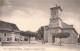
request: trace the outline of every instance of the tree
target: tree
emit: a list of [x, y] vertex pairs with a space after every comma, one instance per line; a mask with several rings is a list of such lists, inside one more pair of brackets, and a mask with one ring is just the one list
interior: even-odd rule
[[[21, 36], [28, 37], [28, 35], [25, 31], [21, 31], [20, 34]], [[26, 39], [24, 40], [29, 40], [27, 39]]]
[[66, 33], [62, 32], [61, 33], [57, 33], [55, 36], [55, 37], [60, 39], [60, 42], [59, 40], [60, 46], [62, 42], [61, 41], [62, 38], [67, 38], [71, 35], [69, 33], [65, 32]]
[[38, 38], [41, 38], [42, 40], [42, 44], [44, 41], [44, 28], [45, 27], [41, 26], [38, 31]]
[[27, 32], [22, 31], [21, 30], [20, 35], [24, 36], [28, 36], [29, 35], [25, 33]]
[[36, 33], [34, 32], [28, 31], [24, 32], [29, 35], [27, 35], [28, 37], [29, 42], [30, 44], [31, 37], [35, 37], [36, 35]]
[[25, 36], [27, 36], [30, 44], [30, 41], [31, 37], [35, 37], [35, 32], [28, 31], [22, 32], [24, 31], [21, 31], [20, 35]]

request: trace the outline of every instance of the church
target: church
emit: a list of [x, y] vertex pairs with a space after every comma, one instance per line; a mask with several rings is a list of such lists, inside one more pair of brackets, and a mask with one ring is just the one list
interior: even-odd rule
[[[45, 26], [44, 27], [44, 42], [47, 43], [52, 43], [53, 40], [55, 42], [53, 43], [58, 43], [59, 42], [59, 38], [55, 38], [54, 35], [60, 32], [67, 32], [71, 35], [67, 38], [62, 38], [62, 43], [67, 44], [74, 44], [78, 42], [77, 38], [78, 40], [78, 34], [73, 26], [74, 25], [69, 25], [63, 22], [61, 18], [60, 19], [61, 15], [62, 10], [63, 11], [61, 7], [60, 6], [56, 6], [52, 8], [50, 8], [51, 12], [50, 22], [49, 25]], [[69, 19], [69, 21], [70, 21], [70, 20]]]

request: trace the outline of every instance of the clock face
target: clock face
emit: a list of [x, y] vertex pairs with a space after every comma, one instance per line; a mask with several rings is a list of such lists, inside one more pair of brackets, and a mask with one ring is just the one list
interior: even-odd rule
[[54, 23], [57, 22], [57, 19], [51, 21]]
[[56, 20], [51, 21], [54, 23], [55, 21]]
[[54, 11], [53, 14], [53, 16], [56, 16], [56, 11]]
[[55, 23], [57, 21], [54, 20], [51, 22]]

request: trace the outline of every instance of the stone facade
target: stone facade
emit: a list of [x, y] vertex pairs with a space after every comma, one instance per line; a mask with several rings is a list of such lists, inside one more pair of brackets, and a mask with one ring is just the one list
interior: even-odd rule
[[59, 42], [59, 38], [55, 38], [54, 35], [58, 33], [64, 31], [62, 32], [66, 32], [70, 33], [70, 36], [67, 38], [65, 39], [64, 37], [62, 40], [63, 43], [70, 43], [68, 44], [72, 43], [71, 44], [77, 43], [77, 38], [78, 34], [74, 28], [73, 25], [69, 25], [63, 22], [62, 21], [60, 17], [60, 15], [62, 11], [61, 7], [59, 6], [55, 6], [57, 7], [50, 8], [51, 12], [51, 16], [49, 26], [45, 26], [44, 29], [44, 41], [50, 43], [55, 42], [53, 43], [58, 43]]
[[[7, 32], [5, 33], [1, 33], [1, 37], [0, 38], [1, 38], [1, 42], [11, 42], [20, 41], [20, 34], [19, 33], [11, 32]], [[16, 39], [17, 39], [17, 40], [16, 41]]]
[[65, 39], [66, 38], [62, 39], [63, 43], [66, 43], [71, 44], [69, 43], [73, 44], [77, 43], [78, 41], [78, 36], [77, 31], [76, 33], [74, 28], [67, 28], [65, 29], [64, 27], [63, 32], [69, 32], [70, 33], [70, 37], [69, 37]]

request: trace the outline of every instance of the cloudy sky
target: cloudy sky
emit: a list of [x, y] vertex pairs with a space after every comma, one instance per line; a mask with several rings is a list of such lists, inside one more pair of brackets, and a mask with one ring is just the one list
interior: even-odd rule
[[1, 0], [3, 1], [0, 0], [0, 20], [6, 21], [12, 23], [16, 24], [20, 30], [27, 31], [25, 30], [37, 31], [37, 30], [40, 26], [44, 26], [49, 24], [50, 14], [50, 8], [55, 6], [56, 4], [62, 7], [63, 11], [61, 17], [61, 18], [63, 21], [64, 22], [68, 24], [73, 24], [78, 33], [80, 33], [80, 0]]

